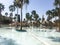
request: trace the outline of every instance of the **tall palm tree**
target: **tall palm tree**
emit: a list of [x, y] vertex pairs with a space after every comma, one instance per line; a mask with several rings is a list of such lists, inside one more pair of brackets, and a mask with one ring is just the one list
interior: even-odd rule
[[39, 15], [37, 14], [35, 14], [34, 17], [35, 22], [35, 26], [38, 26], [39, 21], [38, 18], [39, 20]]
[[35, 24], [37, 26], [39, 20], [37, 19], [39, 19], [39, 15], [37, 14], [35, 10], [34, 9], [31, 13], [33, 18], [35, 22], [34, 26]]
[[55, 0], [54, 3], [55, 6], [60, 8], [60, 0]]
[[[58, 13], [58, 8], [54, 9], [52, 11], [52, 14], [53, 12], [52, 16], [54, 19], [54, 16], [56, 21], [56, 18], [58, 15], [57, 11]], [[56, 27], [57, 25], [57, 23], [55, 21]], [[57, 31], [57, 27], [56, 28]]]
[[[16, 19], [18, 19], [18, 13], [19, 9], [18, 11], [19, 8], [16, 2], [16, 0], [14, 0], [14, 5], [17, 10], [17, 12]], [[16, 20], [16, 21], [17, 21], [18, 20]]]
[[11, 10], [10, 16], [12, 22], [13, 11], [15, 11], [15, 6], [14, 5], [10, 5], [9, 8], [10, 12]]
[[13, 15], [11, 12], [10, 15], [11, 19]]
[[59, 32], [60, 30], [60, 0], [55, 0], [54, 5], [58, 8], [59, 8], [58, 12], [59, 22]]
[[17, 5], [21, 10], [21, 31], [22, 29], [22, 13], [23, 5], [25, 4], [29, 4], [29, 0], [15, 0]]
[[24, 5], [26, 5], [26, 14], [27, 12], [27, 7], [29, 3], [29, 0], [26, 0], [24, 1], [28, 3]]
[[4, 9], [4, 5], [0, 3], [0, 20], [2, 23], [3, 18], [1, 13]]
[[15, 14], [16, 22], [18, 22], [18, 14]]
[[49, 22], [48, 26], [49, 24], [49, 28], [52, 27], [50, 19], [51, 20], [53, 16], [53, 14], [52, 10], [48, 10], [46, 13], [47, 16], [48, 14], [47, 21]]
[[10, 16], [9, 16], [12, 23], [12, 18], [13, 14], [11, 13], [10, 12]]
[[0, 15], [3, 15], [1, 13], [3, 9], [4, 11], [4, 5], [0, 3]]
[[18, 8], [19, 8], [16, 2], [16, 0], [14, 0], [14, 6], [15, 6], [17, 10], [17, 15], [18, 13]]
[[13, 11], [15, 11], [15, 6], [13, 5], [11, 5], [10, 4], [9, 9], [13, 15]]

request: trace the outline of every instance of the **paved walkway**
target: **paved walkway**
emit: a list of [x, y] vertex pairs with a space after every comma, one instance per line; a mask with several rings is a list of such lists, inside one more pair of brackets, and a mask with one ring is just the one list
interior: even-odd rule
[[[8, 45], [9, 44], [9, 45], [45, 45], [43, 43], [39, 42], [37, 39], [34, 38], [29, 32], [18, 32], [18, 31], [15, 31], [15, 29], [10, 29], [10, 28], [0, 28], [0, 41], [1, 41], [0, 43], [0, 45]], [[2, 38], [4, 41], [2, 41]], [[13, 43], [16, 43], [16, 44], [13, 44]], [[12, 42], [14, 42], [12, 43]], [[2, 44], [2, 43], [4, 43]], [[11, 43], [12, 43], [12, 44]]]
[[[33, 37], [35, 37], [36, 39], [45, 44], [45, 45], [60, 45], [60, 33], [59, 32], [49, 32], [47, 33], [47, 32], [44, 32], [44, 33], [42, 32], [42, 35], [41, 32], [36, 33], [36, 32], [30, 31], [30, 33]], [[47, 37], [44, 37], [44, 36], [47, 36]], [[44, 34], [44, 35], [43, 34]], [[42, 36], [43, 35], [43, 36]]]
[[[0, 28], [0, 45], [10, 45], [8, 44], [13, 45], [60, 45], [60, 35], [59, 37], [60, 33], [56, 32], [52, 32], [47, 34], [48, 35], [53, 36], [53, 37], [46, 38], [42, 36], [42, 37], [38, 35], [42, 35], [41, 34], [41, 31], [40, 34], [39, 33], [37, 34], [36, 32], [32, 32], [31, 33], [32, 29], [28, 30], [30, 29], [27, 29], [27, 32], [19, 32], [14, 29], [8, 28]], [[39, 29], [38, 28], [38, 30], [39, 30]], [[51, 35], [51, 34], [52, 34], [53, 35]], [[47, 37], [48, 37], [49, 36], [47, 36]]]

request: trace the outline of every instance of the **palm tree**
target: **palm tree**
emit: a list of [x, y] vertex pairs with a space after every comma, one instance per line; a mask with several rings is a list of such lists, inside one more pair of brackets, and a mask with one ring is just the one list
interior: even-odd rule
[[50, 19], [51, 20], [53, 16], [53, 14], [52, 10], [48, 10], [46, 13], [47, 16], [48, 14], [47, 21], [50, 23], [48, 24], [49, 26], [50, 29], [52, 27]]
[[14, 5], [10, 5], [9, 8], [9, 9], [11, 12], [13, 16], [13, 11], [15, 11], [15, 6]]
[[18, 17], [18, 13], [19, 9], [18, 11], [19, 8], [16, 2], [16, 0], [14, 0], [14, 5], [17, 10], [16, 20]]
[[36, 11], [34, 10], [31, 12], [32, 16], [36, 15]]
[[27, 21], [27, 23], [30, 18], [30, 13], [26, 13], [26, 17]]
[[52, 17], [54, 17], [58, 15], [57, 13], [57, 10], [56, 9], [52, 9], [52, 15], [51, 13]]
[[15, 17], [17, 23], [18, 21], [18, 14], [15, 14]]
[[31, 13], [26, 13], [26, 18], [28, 23], [28, 20], [31, 25], [32, 22], [32, 15], [29, 14]]
[[[52, 12], [53, 13], [52, 16], [54, 19], [54, 16], [56, 21], [56, 16], [58, 15], [57, 11], [57, 7], [56, 9], [53, 9]], [[57, 25], [57, 23], [55, 21], [56, 27]], [[57, 27], [56, 28], [57, 31]]]
[[39, 27], [41, 23], [41, 21], [40, 23], [41, 19], [42, 18], [38, 18], [38, 20], [37, 20]]
[[31, 14], [29, 18], [30, 22], [31, 24], [32, 19], [32, 15]]
[[10, 16], [12, 22], [13, 11], [15, 11], [15, 6], [14, 5], [10, 5], [9, 8], [10, 12], [11, 10]]
[[39, 16], [34, 9], [32, 12], [31, 12], [34, 19], [36, 22], [38, 20]]
[[24, 19], [24, 23], [26, 21], [25, 17]]
[[35, 22], [35, 26], [38, 26], [39, 21], [38, 18], [39, 20], [39, 15], [37, 14], [35, 14], [34, 17]]
[[4, 10], [4, 5], [0, 3], [0, 21], [4, 20], [3, 19], [1, 12]]
[[39, 16], [34, 9], [31, 13], [33, 18], [35, 22], [36, 27], [37, 25], [39, 20]]
[[36, 21], [39, 16], [38, 17], [38, 13], [37, 15], [35, 10], [34, 9], [31, 13], [35, 21]]
[[14, 5], [17, 9], [17, 15], [18, 13], [18, 8], [19, 8], [16, 2], [16, 0], [14, 0]]
[[13, 14], [11, 13], [10, 12], [10, 16], [9, 16], [12, 23], [12, 18]]
[[[47, 19], [49, 20], [55, 17], [58, 16], [58, 10], [59, 8], [55, 8], [55, 9], [49, 10], [46, 12], [46, 15], [48, 15], [48, 18]], [[48, 18], [49, 18], [49, 19]]]
[[59, 22], [59, 32], [60, 30], [60, 0], [55, 0], [54, 5], [58, 8], [59, 8], [58, 12]]
[[50, 11], [49, 9], [46, 13], [46, 15], [51, 15], [52, 13], [51, 9]]
[[52, 14], [53, 14], [51, 10], [48, 10], [46, 13], [47, 16], [48, 14], [47, 21], [48, 21], [52, 19]]
[[29, 0], [15, 0], [17, 5], [21, 10], [21, 31], [22, 29], [22, 13], [23, 5], [25, 4], [29, 4]]
[[8, 13], [6, 12], [5, 14], [7, 18]]
[[37, 21], [39, 17], [39, 15], [37, 13], [35, 16], [34, 14], [35, 21]]
[[46, 21], [45, 20], [44, 15], [42, 15], [42, 22]]
[[40, 21], [41, 21], [41, 18], [37, 19]]
[[54, 4], [55, 6], [60, 8], [60, 0], [55, 0]]
[[0, 15], [3, 15], [1, 13], [3, 9], [4, 11], [4, 5], [0, 3]]

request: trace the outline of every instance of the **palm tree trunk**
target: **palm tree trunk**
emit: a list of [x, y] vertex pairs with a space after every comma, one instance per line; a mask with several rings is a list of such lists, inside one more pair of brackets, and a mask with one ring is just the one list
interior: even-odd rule
[[60, 31], [60, 8], [59, 11], [59, 20], [58, 18], [59, 22], [59, 33]]
[[59, 33], [60, 31], [60, 15], [59, 17]]
[[17, 8], [17, 23], [18, 21], [18, 6]]
[[0, 10], [0, 17], [1, 15], [1, 8]]
[[21, 31], [22, 29], [22, 6], [21, 8]]
[[60, 31], [60, 4], [59, 6], [59, 33]]
[[27, 12], [27, 3], [26, 5], [26, 14]]
[[[55, 27], [57, 31], [57, 24], [58, 23], [55, 23], [56, 25]], [[56, 21], [56, 16], [55, 19]]]
[[18, 24], [17, 25], [18, 19], [18, 8], [17, 6], [17, 11], [16, 22], [16, 28]]

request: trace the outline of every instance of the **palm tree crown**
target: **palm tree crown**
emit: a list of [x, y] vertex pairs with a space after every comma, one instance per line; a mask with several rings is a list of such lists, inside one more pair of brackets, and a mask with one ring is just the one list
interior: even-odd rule
[[9, 8], [9, 9], [11, 12], [15, 11], [15, 6], [14, 5], [10, 5]]
[[23, 7], [24, 4], [29, 4], [29, 0], [14, 0], [14, 5], [19, 7], [19, 8]]
[[6, 11], [5, 15], [7, 16], [8, 14]]
[[60, 6], [60, 0], [55, 0], [54, 5], [58, 7]]
[[4, 5], [0, 3], [0, 16], [2, 11], [3, 9], [4, 11]]
[[28, 13], [26, 13], [26, 19], [29, 20], [30, 16], [30, 14]]

